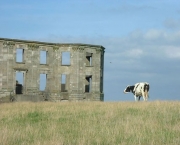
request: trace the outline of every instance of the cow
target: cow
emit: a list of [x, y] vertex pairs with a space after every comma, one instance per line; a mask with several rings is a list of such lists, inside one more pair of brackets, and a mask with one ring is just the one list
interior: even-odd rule
[[142, 82], [138, 83], [134, 84], [136, 85], [129, 86], [129, 85], [125, 88], [124, 93], [127, 93], [131, 92], [135, 95], [134, 96], [136, 102], [138, 98], [138, 101], [140, 101], [141, 95], [143, 97], [144, 101], [147, 101], [149, 97], [149, 94], [148, 94], [150, 87], [149, 83], [145, 82]]

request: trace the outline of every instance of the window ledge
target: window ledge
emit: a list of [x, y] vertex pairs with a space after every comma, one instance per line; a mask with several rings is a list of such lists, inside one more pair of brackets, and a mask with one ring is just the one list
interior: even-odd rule
[[65, 65], [61, 64], [61, 66], [72, 66], [70, 64], [68, 65], [69, 64]]
[[48, 66], [50, 64], [39, 64], [43, 66]]
[[25, 62], [16, 62], [16, 64], [25, 64]]

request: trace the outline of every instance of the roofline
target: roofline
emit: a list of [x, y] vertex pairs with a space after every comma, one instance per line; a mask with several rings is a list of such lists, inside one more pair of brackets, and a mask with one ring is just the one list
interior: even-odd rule
[[78, 43], [56, 43], [48, 42], [36, 41], [24, 40], [16, 39], [4, 38], [0, 38], [0, 41], [15, 41], [21, 43], [34, 43], [48, 45], [68, 45], [83, 46], [98, 47], [103, 48], [101, 49], [105, 49], [103, 46], [99, 45], [86, 44]]

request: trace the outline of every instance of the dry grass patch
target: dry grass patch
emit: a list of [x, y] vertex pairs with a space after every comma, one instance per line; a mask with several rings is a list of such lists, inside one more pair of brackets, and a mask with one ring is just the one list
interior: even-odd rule
[[46, 102], [40, 103], [14, 103], [0, 104], [0, 111], [1, 114], [0, 119], [0, 144], [5, 145], [23, 145], [21, 144], [32, 145], [36, 144], [43, 145], [91, 145], [128, 144], [126, 145], [139, 144], [153, 145], [161, 144], [174, 145], [179, 144], [180, 140], [180, 102], [164, 102], [156, 101], [154, 102], [141, 102], [137, 103], [133, 102], [77, 102], [55, 103]]

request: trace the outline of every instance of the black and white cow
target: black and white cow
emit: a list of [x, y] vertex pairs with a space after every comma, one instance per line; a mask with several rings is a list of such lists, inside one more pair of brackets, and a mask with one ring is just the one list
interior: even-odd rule
[[149, 92], [150, 87], [149, 83], [145, 82], [139, 82], [141, 83], [137, 83], [134, 85], [130, 86], [128, 85], [124, 91], [124, 93], [128, 93], [131, 92], [135, 95], [134, 96], [136, 102], [138, 98], [138, 101], [140, 101], [141, 95], [143, 97], [144, 101], [147, 101], [149, 96], [148, 92]]

